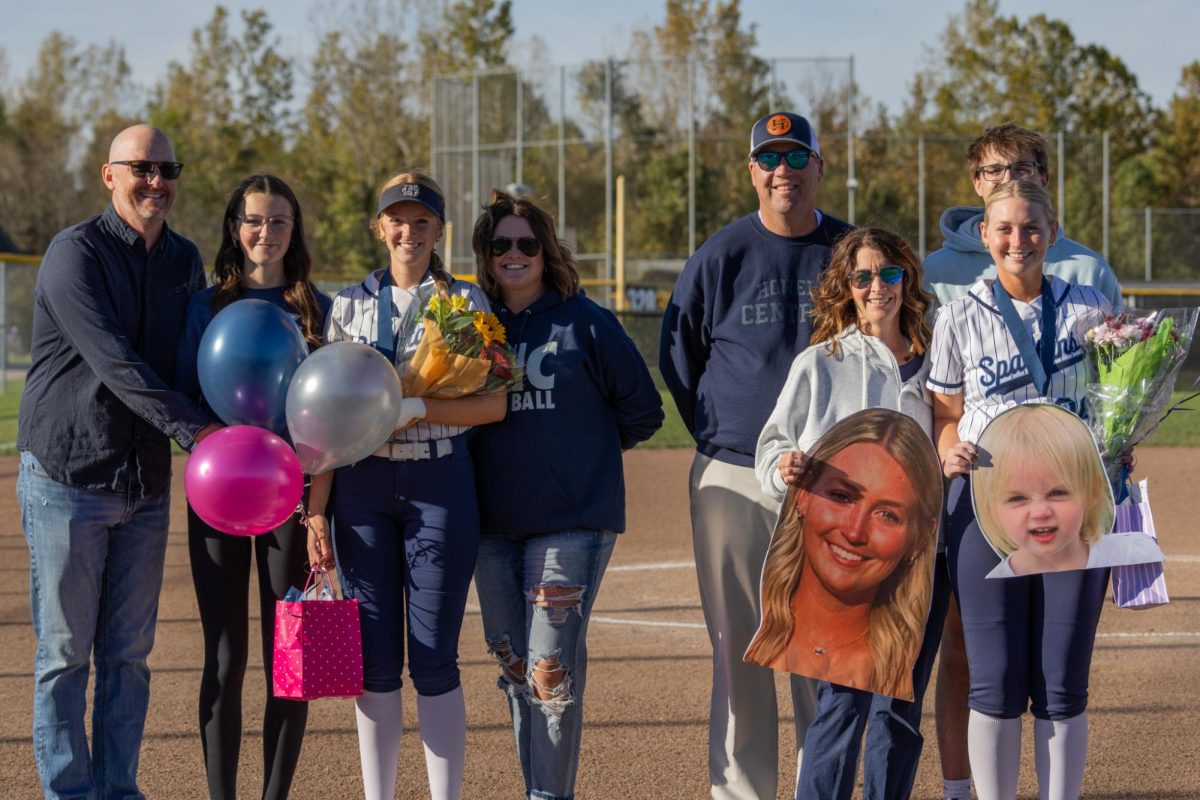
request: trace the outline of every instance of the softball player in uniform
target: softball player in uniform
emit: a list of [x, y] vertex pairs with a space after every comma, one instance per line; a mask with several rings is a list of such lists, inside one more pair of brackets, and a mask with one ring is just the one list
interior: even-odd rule
[[928, 386], [934, 394], [934, 433], [950, 484], [945, 532], [951, 579], [962, 617], [970, 675], [969, 754], [979, 800], [1015, 799], [1020, 762], [1021, 717], [1031, 704], [1035, 720], [1037, 771], [1043, 798], [1078, 798], [1087, 753], [1087, 689], [1092, 647], [1107, 584], [1107, 570], [1082, 570], [1009, 579], [984, 579], [1000, 560], [978, 529], [970, 499], [969, 470], [977, 455], [973, 444], [989, 421], [1007, 408], [1032, 400], [1051, 401], [1082, 415], [1088, 367], [1083, 348], [1086, 331], [1101, 322], [1110, 307], [1106, 299], [1092, 287], [1072, 285], [1042, 272], [1042, 261], [1057, 229], [1053, 209], [1044, 189], [1030, 182], [1015, 182], [998, 188], [987, 200], [982, 233], [997, 264], [997, 277], [978, 280], [965, 296], [941, 308], [935, 321]]
[[[334, 471], [332, 509], [337, 566], [346, 596], [359, 600], [363, 639], [364, 694], [356, 700], [356, 718], [366, 800], [393, 798], [402, 729], [401, 683], [405, 661], [416, 693], [419, 722], [432, 800], [453, 800], [461, 796], [466, 731], [465, 706], [457, 661], [459, 634], [479, 543], [479, 522], [473, 467], [465, 439], [469, 427], [504, 419], [505, 394], [448, 399], [404, 398], [394, 436], [369, 458]], [[391, 263], [335, 297], [325, 332], [326, 341], [359, 341], [373, 346], [393, 361], [402, 376], [422, 336], [421, 316], [430, 298], [439, 291], [466, 297], [471, 309], [489, 311], [487, 300], [477, 287], [451, 278], [433, 249], [443, 230], [443, 197], [436, 183], [421, 173], [404, 173], [383, 184], [372, 229], [388, 248]], [[333, 565], [324, 513], [329, 494], [329, 477], [316, 475], [310, 498], [309, 554], [314, 563]]]

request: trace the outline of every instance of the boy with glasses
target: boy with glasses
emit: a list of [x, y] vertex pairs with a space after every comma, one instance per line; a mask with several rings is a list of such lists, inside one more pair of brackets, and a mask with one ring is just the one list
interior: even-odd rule
[[[149, 125], [135, 125], [116, 135], [101, 174], [113, 201], [103, 213], [60, 232], [47, 248], [37, 277], [32, 325], [31, 363], [20, 405], [18, 437], [20, 464], [17, 489], [30, 556], [30, 603], [38, 645], [34, 668], [33, 752], [45, 798], [113, 797], [143, 798], [136, 783], [139, 751], [149, 699], [148, 655], [152, 649], [167, 540], [171, 468], [170, 437], [188, 449], [217, 427], [195, 404], [169, 387], [189, 296], [204, 286], [203, 266], [196, 245], [165, 226], [181, 169], [167, 136]], [[89, 666], [95, 663], [90, 752], [85, 720]]]
[[[967, 755], [968, 697], [969, 683], [962, 625], [956, 603], [952, 597], [942, 639], [935, 703], [938, 741], [946, 800], [970, 800], [970, 769]], [[926, 288], [935, 293], [941, 306], [965, 295], [978, 278], [996, 276], [995, 264], [980, 235], [983, 207], [955, 206], [946, 210], [939, 219], [945, 245], [928, 256], [924, 263]], [[1049, 181], [1047, 144], [1039, 134], [1010, 122], [989, 128], [968, 146], [967, 156], [974, 189], [982, 201], [998, 187], [1013, 180], [1030, 180], [1045, 188]], [[1047, 252], [1042, 266], [1046, 275], [1055, 275], [1070, 283], [1092, 286], [1103, 294], [1115, 311], [1122, 305], [1119, 283], [1112, 269], [1101, 255], [1064, 236], [1061, 231]]]
[[[680, 275], [664, 317], [660, 350], [661, 373], [697, 446], [690, 479], [691, 510], [698, 581], [705, 618], [714, 652], [708, 762], [712, 797], [750, 800], [776, 796], [778, 711], [773, 670], [743, 662], [743, 656], [759, 623], [759, 578], [781, 503], [765, 494], [753, 470], [757, 441], [797, 353], [809, 346], [811, 291], [827, 264], [834, 244], [851, 226], [816, 209], [816, 194], [824, 169], [816, 134], [806, 118], [790, 113], [774, 113], [760, 119], [752, 128], [748, 169], [759, 200], [758, 209], [718, 231], [691, 256]], [[802, 742], [814, 709], [816, 681], [791, 677], [797, 741]]]
[[[981, 277], [995, 277], [995, 266], [981, 239], [979, 225], [983, 215], [983, 206], [953, 206], [945, 211], [940, 218], [940, 227], [944, 240], [943, 247], [928, 255], [924, 263], [926, 287], [935, 293], [941, 306], [965, 295], [970, 286]], [[1030, 180], [1046, 188], [1049, 180], [1047, 142], [1035, 132], [1012, 123], [1006, 123], [987, 129], [968, 146], [967, 155], [974, 190], [982, 202], [996, 187], [1014, 180]], [[1062, 230], [1047, 254], [1044, 264], [1045, 274], [1057, 276], [1070, 283], [1092, 286], [1102, 293], [1116, 311], [1122, 307], [1120, 288], [1114, 272], [1101, 255], [1064, 236]]]

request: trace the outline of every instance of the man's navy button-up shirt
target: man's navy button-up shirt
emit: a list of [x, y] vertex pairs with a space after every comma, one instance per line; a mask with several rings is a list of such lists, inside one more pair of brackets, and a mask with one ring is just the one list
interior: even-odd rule
[[17, 449], [31, 451], [52, 479], [77, 488], [153, 497], [167, 488], [171, 478], [169, 437], [190, 448], [196, 434], [210, 419], [186, 397], [170, 388], [177, 347], [190, 295], [204, 287], [204, 269], [194, 243], [165, 227], [149, 254], [144, 241], [110, 206], [101, 214], [60, 232], [46, 250], [37, 278], [32, 326], [32, 360], [20, 406]]

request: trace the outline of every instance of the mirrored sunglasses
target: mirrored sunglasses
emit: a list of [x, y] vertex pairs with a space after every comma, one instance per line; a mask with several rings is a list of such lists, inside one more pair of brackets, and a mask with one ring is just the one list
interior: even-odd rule
[[765, 171], [773, 171], [778, 167], [781, 161], [785, 161], [790, 168], [800, 170], [807, 166], [811, 157], [811, 151], [800, 148], [784, 152], [766, 150], [753, 155], [752, 159]]
[[895, 285], [902, 281], [904, 273], [903, 266], [889, 265], [876, 270], [856, 270], [849, 273], [849, 280], [852, 286], [859, 289], [866, 289], [872, 284], [876, 275], [887, 285]]

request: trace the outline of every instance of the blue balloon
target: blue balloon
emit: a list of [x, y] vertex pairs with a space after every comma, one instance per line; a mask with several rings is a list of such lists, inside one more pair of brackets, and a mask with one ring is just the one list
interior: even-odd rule
[[202, 337], [197, 359], [198, 376], [205, 399], [214, 412], [228, 425], [254, 425], [282, 435], [286, 430], [286, 402], [288, 386], [294, 373], [307, 354], [307, 345], [296, 320], [283, 309], [264, 300], [243, 299], [226, 306], [213, 318]]

